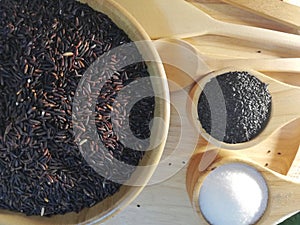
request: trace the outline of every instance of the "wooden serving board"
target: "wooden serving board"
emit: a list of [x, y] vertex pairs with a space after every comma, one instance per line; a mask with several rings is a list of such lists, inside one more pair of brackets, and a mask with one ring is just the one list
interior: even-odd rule
[[[163, 181], [146, 187], [136, 200], [123, 211], [104, 223], [106, 225], [133, 225], [137, 224], [148, 225], [167, 225], [171, 224], [176, 225], [192, 225], [205, 224], [196, 213], [191, 204], [186, 190], [186, 176], [188, 161], [191, 152], [196, 151], [201, 151], [211, 147], [205, 141], [195, 134], [195, 130], [189, 122], [184, 113], [185, 105], [182, 103], [191, 87], [187, 87], [186, 89], [178, 92], [171, 93], [171, 99], [174, 103], [171, 114], [171, 122], [169, 135], [163, 158], [164, 169], [157, 169], [157, 176], [167, 178]], [[273, 135], [257, 147], [254, 147], [248, 157], [262, 165], [284, 175], [287, 175], [292, 164], [296, 156], [300, 141], [300, 120], [296, 120]], [[187, 39], [186, 40], [198, 48], [201, 53], [210, 57], [223, 59], [236, 58], [256, 58], [299, 57], [300, 56], [292, 52], [287, 52], [281, 49], [267, 49], [263, 46], [230, 38], [215, 36], [202, 36]], [[189, 0], [190, 3], [195, 5], [213, 17], [220, 20], [234, 23], [260, 27], [292, 33], [294, 30], [281, 24], [258, 16], [238, 8], [233, 7], [218, 0]], [[296, 85], [300, 85], [300, 72], [292, 74], [272, 73], [266, 74], [281, 81]], [[294, 204], [300, 205], [300, 192], [299, 199], [294, 199]], [[243, 154], [242, 150], [239, 154]]]

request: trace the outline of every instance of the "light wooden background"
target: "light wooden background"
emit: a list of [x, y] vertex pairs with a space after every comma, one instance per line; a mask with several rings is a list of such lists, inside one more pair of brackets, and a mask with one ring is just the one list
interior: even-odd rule
[[[158, 169], [156, 175], [160, 175], [176, 173], [177, 174], [162, 182], [146, 187], [136, 200], [124, 210], [103, 224], [107, 225], [189, 225], [203, 224], [192, 207], [187, 194], [185, 185], [186, 169], [188, 162], [188, 157], [193, 150], [198, 139], [198, 137], [184, 115], [179, 116], [178, 107], [183, 104], [184, 98], [184, 94], [190, 89], [189, 88], [180, 92], [172, 93], [171, 97], [174, 104], [172, 111], [170, 131], [163, 159], [163, 163], [167, 169]], [[269, 139], [257, 147], [253, 148], [253, 152], [249, 157], [266, 166], [282, 174], [287, 174], [295, 158], [300, 142], [300, 120], [297, 120], [277, 132]], [[246, 42], [223, 37], [213, 36], [203, 36], [194, 38], [186, 39], [198, 48], [201, 53], [210, 57], [223, 59], [228, 58], [296, 57], [295, 53], [291, 52], [287, 52], [282, 49], [267, 49], [254, 43]], [[293, 30], [277, 23], [228, 5], [217, 0], [189, 0], [190, 3], [195, 5], [207, 13], [215, 18], [223, 21], [260, 27], [287, 32], [293, 33]], [[299, 74], [268, 73], [268, 74], [282, 81], [296, 85], [300, 85]], [[206, 142], [200, 139], [198, 147], [203, 148], [206, 146]], [[289, 1], [300, 5], [300, 0]], [[299, 204], [300, 201], [295, 200], [295, 204]]]

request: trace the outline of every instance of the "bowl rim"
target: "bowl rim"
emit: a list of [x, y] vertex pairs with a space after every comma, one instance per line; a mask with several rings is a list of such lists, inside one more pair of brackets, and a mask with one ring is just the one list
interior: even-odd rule
[[[146, 41], [147, 49], [151, 55], [155, 60], [155, 66], [157, 70], [156, 72], [163, 82], [162, 81], [160, 88], [164, 89], [164, 98], [165, 102], [159, 106], [163, 106], [162, 113], [163, 111], [163, 119], [168, 126], [164, 126], [163, 134], [167, 134], [169, 129], [170, 119], [170, 100], [169, 89], [168, 85], [167, 78], [164, 68], [159, 55], [157, 51], [152, 43], [151, 39], [139, 22], [123, 7], [118, 3], [112, 0], [78, 0], [81, 2], [85, 2], [91, 6], [90, 3], [103, 4], [107, 4], [108, 11], [102, 11], [110, 17], [110, 19], [122, 29], [124, 24], [123, 23], [125, 19], [127, 21], [124, 23], [129, 23], [130, 27], [134, 27], [134, 32], [138, 32], [139, 38], [141, 40]], [[98, 216], [84, 222], [89, 224], [101, 223], [105, 221], [114, 216], [128, 206], [142, 191], [145, 187], [152, 176], [155, 170], [154, 169], [148, 173], [148, 177], [145, 177], [145, 184], [142, 186], [134, 187], [132, 186], [130, 191], [123, 196], [116, 204], [107, 211], [102, 213]], [[166, 137], [160, 145], [156, 153], [156, 157], [153, 163], [158, 164], [161, 158], [166, 142]], [[134, 35], [125, 30], [126, 34], [134, 41]], [[143, 51], [140, 53], [143, 54]]]
[[[82, 3], [87, 4], [96, 11], [99, 11], [109, 16], [109, 18], [129, 36], [132, 41], [134, 36], [136, 33], [139, 39], [147, 42], [147, 49], [151, 55], [155, 60], [155, 76], [161, 78], [161, 83], [159, 88], [163, 90], [164, 103], [160, 105], [160, 115], [166, 124], [163, 128], [163, 132], [166, 136], [159, 145], [155, 154], [156, 156], [154, 160], [155, 166], [159, 163], [165, 146], [170, 122], [170, 97], [167, 77], [159, 55], [154, 46], [149, 36], [144, 29], [130, 13], [118, 3], [112, 0], [75, 0]], [[140, 194], [151, 178], [155, 170], [155, 169], [148, 172], [148, 177], [145, 177], [145, 184], [141, 186], [135, 187], [132, 186], [130, 191], [126, 192], [119, 201], [113, 203], [108, 209], [101, 212], [95, 216], [81, 216], [77, 224], [97, 224], [105, 221], [114, 216], [121, 211], [127, 206]], [[25, 216], [24, 214], [12, 212], [5, 210], [0, 210], [0, 222], [2, 221], [9, 224], [15, 224], [20, 222], [25, 225], [34, 224], [53, 224], [54, 221], [63, 221], [65, 215], [71, 214], [70, 218], [73, 214], [75, 216], [80, 214], [74, 214], [73, 212], [62, 215], [54, 215], [50, 217], [30, 216]], [[88, 210], [91, 208], [86, 208], [82, 210]], [[129, 25], [130, 32], [128, 33], [128, 27]], [[101, 205], [101, 202], [97, 203]]]

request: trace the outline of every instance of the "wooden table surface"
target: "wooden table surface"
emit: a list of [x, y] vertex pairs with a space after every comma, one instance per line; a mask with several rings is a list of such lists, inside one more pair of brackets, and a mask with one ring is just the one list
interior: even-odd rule
[[[206, 146], [206, 142], [197, 136], [185, 117], [181, 113], [178, 107], [184, 100], [184, 95], [188, 92], [190, 87], [179, 92], [171, 93], [171, 99], [173, 102], [170, 130], [162, 164], [166, 165], [161, 169], [157, 169], [155, 178], [160, 177], [167, 177], [164, 181], [146, 187], [142, 193], [123, 211], [104, 223], [106, 225], [133, 225], [137, 224], [146, 225], [194, 225], [205, 224], [198, 216], [192, 207], [186, 189], [186, 171], [189, 158], [194, 149], [197, 151]], [[277, 132], [269, 139], [261, 144], [259, 148], [253, 148], [253, 153], [249, 157], [281, 174], [287, 174], [296, 155], [300, 141], [300, 120], [298, 119]], [[297, 53], [287, 52], [282, 49], [267, 49], [256, 44], [230, 38], [207, 35], [209, 36], [194, 37], [186, 40], [196, 46], [201, 53], [207, 56], [220, 59], [231, 58], [258, 58], [297, 57]], [[189, 0], [190, 3], [195, 5], [205, 12], [215, 18], [223, 21], [260, 27], [292, 33], [295, 31], [276, 22], [271, 21], [234, 7], [217, 0]], [[277, 79], [295, 85], [300, 85], [299, 74], [295, 73], [285, 74], [272, 72], [267, 74]], [[300, 4], [299, 0], [289, 1], [295, 4]], [[287, 147], [290, 151], [284, 151]]]

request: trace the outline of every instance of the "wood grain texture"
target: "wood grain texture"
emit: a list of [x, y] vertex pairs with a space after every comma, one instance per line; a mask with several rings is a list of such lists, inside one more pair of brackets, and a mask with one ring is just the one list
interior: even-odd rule
[[[233, 7], [233, 6], [223, 2], [220, 0], [188, 0], [186, 1], [194, 5], [208, 14], [214, 18], [219, 20], [224, 21], [240, 24], [252, 26], [281, 31], [289, 33], [298, 33], [295, 29], [272, 20], [261, 16], [250, 12], [237, 7]], [[300, 0], [293, 0], [298, 2], [300, 5]], [[287, 2], [288, 0], [284, 1]]]
[[251, 12], [273, 20], [291, 27], [297, 31], [300, 31], [300, 7], [295, 6], [284, 2], [283, 1], [273, 0], [266, 0], [262, 1], [256, 0], [222, 0], [225, 2], [230, 4], [241, 8]]
[[[198, 135], [194, 135], [192, 125], [186, 117], [181, 120], [182, 116], [176, 107], [184, 106], [183, 97], [190, 91], [191, 85], [184, 90], [177, 92], [171, 93], [172, 101], [179, 102], [172, 107], [171, 114], [171, 124], [167, 142], [163, 157], [164, 163], [169, 168], [165, 169], [161, 168], [156, 171], [157, 174], [170, 174], [172, 171], [175, 175], [167, 178], [165, 181], [146, 187], [140, 195], [122, 212], [113, 218], [104, 223], [106, 225], [129, 225], [136, 224], [159, 225], [183, 225], [187, 224], [192, 225], [198, 225], [204, 222], [193, 208], [189, 198], [186, 185], [187, 163], [186, 159], [190, 152], [194, 150], [194, 156], [209, 149], [216, 148]], [[287, 174], [292, 164], [297, 152], [300, 141], [300, 118], [286, 125], [276, 132], [263, 142], [253, 147], [239, 151], [238, 152], [241, 156], [245, 156], [263, 167], [266, 167], [283, 175]], [[263, 45], [248, 41], [244, 41], [231, 38], [212, 35], [207, 35], [184, 39], [194, 46], [205, 56], [218, 59], [243, 59], [251, 58], [255, 59], [264, 58], [300, 57], [300, 53], [296, 51], [287, 51], [281, 48]], [[241, 9], [233, 7], [218, 0], [189, 0], [188, 2], [199, 8], [218, 20], [282, 31], [293, 34], [294, 30], [277, 22], [256, 15]], [[300, 86], [299, 73], [268, 72], [266, 74], [276, 79], [289, 84]], [[182, 141], [181, 135], [183, 132], [192, 137], [180, 144]], [[294, 206], [299, 205], [300, 197], [293, 201]], [[279, 189], [281, 197], [285, 195], [285, 190]], [[286, 202], [282, 204], [277, 207], [285, 207]], [[174, 153], [179, 157], [171, 157]], [[182, 125], [181, 121], [187, 122]]]
[[143, 2], [143, 8], [138, 0], [114, 0], [116, 1], [124, 6], [141, 24], [149, 34], [150, 38], [157, 39], [167, 37], [175, 37], [180, 38], [205, 35], [209, 34], [230, 37], [250, 41], [254, 41], [258, 43], [271, 46], [282, 47], [291, 50], [293, 50], [300, 45], [300, 36], [264, 29], [259, 29], [254, 27], [235, 24], [216, 20], [192, 5], [182, 0], [166, 0], [162, 1], [156, 0], [150, 0]]
[[[223, 59], [211, 58], [204, 55], [193, 45], [189, 42], [182, 39], [169, 38], [154, 40], [154, 44], [164, 64], [165, 70], [168, 75], [169, 87], [171, 92], [176, 91], [192, 84], [208, 74], [208, 73], [228, 67], [247, 68], [258, 71], [288, 72], [286, 73], [293, 72], [300, 73], [300, 58], [258, 58]], [[177, 86], [173, 85], [174, 82]]]
[[294, 199], [299, 199], [300, 195], [299, 191], [300, 184], [296, 183], [285, 177], [259, 165], [255, 162], [240, 154], [235, 152], [228, 152], [220, 151], [212, 164], [200, 172], [198, 166], [203, 157], [201, 153], [194, 156], [192, 159], [188, 168], [187, 177], [187, 189], [194, 208], [201, 219], [201, 225], [206, 225], [207, 223], [203, 217], [198, 202], [198, 198], [201, 187], [201, 185], [206, 177], [211, 171], [220, 166], [229, 163], [240, 163], [251, 166], [261, 173], [268, 185], [268, 205], [265, 212], [257, 224], [264, 225], [274, 224], [284, 216], [292, 213], [298, 210], [298, 205], [293, 202]]

